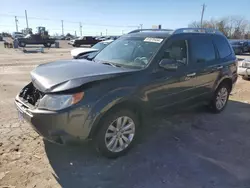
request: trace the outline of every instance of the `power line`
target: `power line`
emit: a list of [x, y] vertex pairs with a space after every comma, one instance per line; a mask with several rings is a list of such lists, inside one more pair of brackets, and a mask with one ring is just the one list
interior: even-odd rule
[[[89, 26], [96, 26], [111, 27], [119, 27], [136, 28], [139, 26], [134, 26], [128, 25], [130, 26], [122, 25], [116, 25], [102, 24], [92, 23], [88, 23], [82, 22], [84, 25]], [[38, 20], [53, 21], [62, 21], [60, 20], [47, 18], [35, 17], [29, 17], [30, 20]], [[0, 16], [13, 17], [16, 15], [4, 14], [0, 14]], [[79, 22], [67, 20], [64, 20], [64, 22], [71, 23], [77, 23], [75, 24], [79, 23]], [[26, 18], [26, 16], [18, 15], [16, 16], [19, 18]]]

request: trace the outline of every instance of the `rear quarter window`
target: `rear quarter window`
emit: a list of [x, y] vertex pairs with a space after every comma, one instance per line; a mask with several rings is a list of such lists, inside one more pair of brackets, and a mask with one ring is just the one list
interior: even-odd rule
[[232, 52], [227, 39], [221, 36], [214, 36], [213, 39], [215, 46], [217, 47], [220, 58], [224, 58], [232, 54]]

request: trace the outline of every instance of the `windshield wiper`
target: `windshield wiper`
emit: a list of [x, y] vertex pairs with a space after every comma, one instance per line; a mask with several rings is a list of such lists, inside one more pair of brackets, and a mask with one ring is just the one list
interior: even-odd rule
[[110, 65], [111, 66], [116, 67], [120, 67], [122, 66], [109, 62], [102, 62], [102, 64]]
[[115, 67], [121, 67], [121, 65], [114, 63], [112, 63], [108, 61], [97, 60], [94, 58], [91, 60], [94, 62], [103, 64], [108, 65]]

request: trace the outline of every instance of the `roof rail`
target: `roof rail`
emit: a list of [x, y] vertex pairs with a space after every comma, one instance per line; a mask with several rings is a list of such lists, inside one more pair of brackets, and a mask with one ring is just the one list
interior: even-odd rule
[[212, 33], [219, 34], [223, 35], [223, 33], [216, 29], [212, 28], [179, 28], [181, 29], [176, 29], [173, 33], [173, 34], [186, 33]]
[[134, 30], [128, 33], [129, 34], [133, 33], [137, 33], [145, 31], [165, 31], [172, 32], [175, 30], [169, 29], [137, 29], [135, 30]]

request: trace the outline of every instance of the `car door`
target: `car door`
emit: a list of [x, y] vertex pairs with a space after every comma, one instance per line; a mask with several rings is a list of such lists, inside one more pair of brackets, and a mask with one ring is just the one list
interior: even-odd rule
[[31, 36], [29, 42], [31, 44], [37, 44], [37, 41], [38, 35], [36, 34], [32, 35]]
[[194, 35], [190, 40], [190, 52], [191, 56], [190, 58], [190, 62], [193, 66], [193, 74], [195, 74], [195, 78], [193, 82], [195, 88], [195, 95], [196, 99], [201, 99], [201, 100], [207, 96], [210, 92], [214, 82], [218, 74], [219, 66], [215, 63], [218, 61], [216, 51], [212, 41], [212, 37], [209, 35]]
[[[159, 56], [158, 55], [159, 59], [154, 62], [156, 66], [150, 74], [148, 78], [150, 80], [148, 85], [145, 90], [145, 96], [149, 101], [151, 106], [155, 109], [161, 109], [161, 108], [177, 106], [180, 104], [188, 102], [190, 98], [194, 95], [194, 91], [193, 82], [194, 76], [192, 72], [192, 67], [189, 63], [189, 55], [188, 46], [189, 40], [183, 36], [179, 36], [177, 37], [173, 37], [167, 41], [167, 43], [163, 46]], [[163, 69], [159, 66], [159, 62], [163, 59], [167, 59], [175, 61], [178, 65], [177, 69], [172, 71]]]

